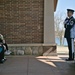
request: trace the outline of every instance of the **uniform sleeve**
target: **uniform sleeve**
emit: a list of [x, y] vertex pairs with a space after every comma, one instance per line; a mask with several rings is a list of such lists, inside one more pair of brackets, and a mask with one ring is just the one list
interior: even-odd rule
[[64, 22], [64, 28], [67, 28], [67, 26], [69, 23], [68, 22], [68, 18], [66, 18]]
[[72, 28], [75, 24], [75, 19], [72, 19], [70, 22], [70, 27]]

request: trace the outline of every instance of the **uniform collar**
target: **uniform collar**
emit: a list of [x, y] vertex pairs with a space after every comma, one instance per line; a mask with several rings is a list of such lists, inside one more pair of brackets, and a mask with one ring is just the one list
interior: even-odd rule
[[72, 19], [73, 17], [72, 15], [71, 17], [67, 17], [68, 20]]
[[73, 16], [69, 17], [67, 17], [68, 19], [73, 18]]

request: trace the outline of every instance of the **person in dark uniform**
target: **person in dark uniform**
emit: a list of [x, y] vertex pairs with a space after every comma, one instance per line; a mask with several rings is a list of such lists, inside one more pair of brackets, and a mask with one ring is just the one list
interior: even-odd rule
[[66, 61], [70, 61], [74, 60], [74, 45], [75, 31], [75, 20], [73, 16], [74, 12], [75, 11], [71, 9], [67, 9], [67, 17], [64, 22], [65, 33], [64, 36], [66, 38], [68, 45], [69, 53], [69, 57], [70, 58], [66, 59]]

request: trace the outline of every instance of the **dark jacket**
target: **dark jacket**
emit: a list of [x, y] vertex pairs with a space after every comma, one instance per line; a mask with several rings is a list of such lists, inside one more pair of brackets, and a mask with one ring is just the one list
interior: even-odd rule
[[65, 32], [64, 37], [67, 38], [75, 38], [75, 20], [73, 16], [69, 18], [67, 18], [65, 19], [64, 24]]

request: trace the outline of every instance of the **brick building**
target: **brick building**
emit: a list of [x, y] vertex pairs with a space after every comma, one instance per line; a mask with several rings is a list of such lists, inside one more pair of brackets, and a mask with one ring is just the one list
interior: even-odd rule
[[10, 44], [53, 44], [54, 46], [55, 42], [54, 39], [55, 41], [54, 25], [54, 13], [53, 13], [56, 8], [56, 6], [57, 0], [0, 0], [0, 33], [4, 35], [4, 39], [5, 38], [7, 43]]

